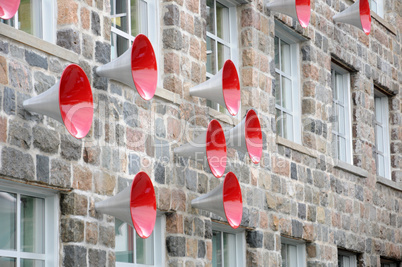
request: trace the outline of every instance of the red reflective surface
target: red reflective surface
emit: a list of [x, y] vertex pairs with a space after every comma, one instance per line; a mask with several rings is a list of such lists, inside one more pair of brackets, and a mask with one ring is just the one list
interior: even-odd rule
[[218, 178], [222, 177], [224, 173], [226, 166], [226, 156], [227, 152], [225, 135], [223, 130], [220, 124], [217, 120], [212, 120], [209, 124], [206, 137], [206, 153], [209, 166], [214, 176]]
[[310, 4], [310, 0], [296, 0], [295, 3], [296, 7], [296, 11], [298, 18], [299, 22], [303, 28], [306, 28], [308, 26], [310, 18], [311, 10]]
[[236, 68], [234, 64], [231, 60], [227, 60], [223, 66], [222, 77], [222, 87], [224, 99], [227, 108], [230, 114], [233, 116], [237, 114], [240, 106], [240, 101], [241, 97], [240, 90], [240, 86], [238, 74]]
[[260, 122], [258, 116], [255, 111], [251, 109], [247, 113], [245, 123], [245, 136], [247, 149], [250, 157], [253, 163], [257, 164], [260, 161], [262, 153], [262, 135]]
[[151, 235], [154, 228], [155, 223], [156, 219], [156, 200], [154, 188], [152, 182], [149, 177], [145, 172], [139, 172], [135, 177], [132, 183], [130, 199], [130, 209], [132, 221], [135, 229], [138, 235], [142, 238], [147, 238]]
[[360, 0], [359, 4], [360, 14], [361, 23], [363, 30], [367, 36], [368, 34], [369, 36], [371, 29], [371, 19], [370, 8], [368, 0]]
[[60, 80], [59, 91], [59, 103], [61, 115], [66, 128], [72, 136], [79, 139], [85, 137], [89, 131], [91, 127], [93, 116], [93, 99], [91, 87], [85, 72], [77, 65], [73, 64], [66, 67]]
[[11, 18], [14, 16], [18, 9], [20, 4], [20, 0], [0, 0], [0, 18], [6, 20]]
[[154, 95], [156, 90], [157, 82], [157, 63], [155, 54], [151, 43], [147, 37], [143, 34], [139, 34], [135, 39], [132, 47], [131, 58], [131, 67], [133, 80], [136, 88], [141, 97], [146, 100], [150, 100]]
[[223, 192], [223, 204], [226, 216], [229, 223], [232, 228], [236, 229], [240, 225], [242, 218], [242, 208], [243, 210], [242, 199], [241, 188], [237, 178], [233, 172], [229, 172], [226, 176], [224, 181]]

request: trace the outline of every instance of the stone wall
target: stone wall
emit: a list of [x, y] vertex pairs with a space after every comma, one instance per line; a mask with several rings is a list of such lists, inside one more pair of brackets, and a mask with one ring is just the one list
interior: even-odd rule
[[[380, 266], [380, 256], [402, 260], [402, 191], [397, 189], [402, 183], [402, 70], [402, 5], [399, 0], [385, 1], [385, 23], [374, 19], [370, 36], [349, 25], [333, 23], [332, 16], [350, 5], [350, 0], [313, 1], [310, 25], [305, 29], [289, 17], [268, 11], [263, 6], [264, 1], [250, 1], [237, 7], [239, 42], [239, 73], [241, 77], [243, 115], [250, 106], [257, 110], [263, 127], [264, 152], [262, 162], [256, 166], [243, 154], [229, 149], [227, 171], [233, 171], [241, 183], [244, 208], [242, 225], [245, 229], [247, 266], [281, 266], [281, 235], [306, 241], [308, 266], [335, 266], [337, 262], [337, 249], [342, 248], [357, 252], [361, 266]], [[196, 128], [207, 125], [211, 119], [218, 118], [225, 127], [233, 127], [238, 121], [225, 115], [219, 116], [207, 106], [205, 100], [189, 96], [189, 88], [205, 80], [206, 66], [206, 0], [159, 1], [161, 59], [158, 67], [164, 91], [172, 92], [172, 97], [155, 96], [151, 101], [145, 101], [133, 90], [119, 83], [97, 76], [94, 69], [110, 61], [110, 4], [108, 0], [63, 0], [58, 2], [57, 45], [74, 53], [77, 63], [84, 69], [93, 87], [95, 109], [93, 125], [89, 135], [80, 141], [72, 138], [61, 124], [49, 117], [27, 112], [22, 107], [23, 101], [44, 91], [56, 83], [65, 67], [72, 62], [47, 51], [34, 48], [7, 36], [0, 36], [0, 176], [8, 179], [23, 180], [31, 184], [44, 184], [61, 190], [60, 211], [60, 266], [115, 266], [114, 218], [94, 212], [94, 203], [112, 196], [126, 187], [139, 170], [149, 173], [155, 187], [158, 211], [166, 212], [166, 266], [212, 266], [212, 220], [224, 222], [222, 218], [191, 207], [191, 200], [215, 188], [221, 181], [215, 178], [206, 166], [174, 155], [173, 149], [196, 136]], [[275, 19], [307, 40], [300, 43], [302, 127], [302, 146], [276, 138], [275, 130], [275, 74], [274, 51]], [[331, 64], [332, 59], [351, 69], [353, 160], [355, 168], [339, 166], [331, 155], [332, 125], [330, 118], [332, 105]], [[394, 187], [377, 182], [374, 148], [374, 84], [389, 93], [392, 180]], [[388, 24], [396, 28], [393, 33]]]

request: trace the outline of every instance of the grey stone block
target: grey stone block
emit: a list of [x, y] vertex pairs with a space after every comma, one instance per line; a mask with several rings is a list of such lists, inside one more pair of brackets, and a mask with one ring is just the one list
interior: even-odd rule
[[84, 223], [82, 220], [74, 218], [65, 218], [61, 219], [61, 224], [60, 228], [61, 232], [60, 234], [62, 242], [80, 242], [84, 241]]
[[33, 143], [34, 147], [39, 148], [41, 151], [49, 153], [57, 153], [58, 151], [58, 147], [60, 143], [60, 141], [58, 133], [52, 130], [47, 129], [36, 125], [33, 129]]
[[246, 241], [248, 245], [252, 248], [262, 248], [263, 242], [263, 236], [262, 232], [258, 231], [248, 231], [246, 235]]
[[39, 94], [40, 94], [46, 91], [50, 88], [56, 83], [56, 79], [52, 76], [47, 75], [40, 71], [38, 71], [34, 73], [34, 78], [35, 82], [34, 87], [36, 93]]
[[108, 85], [108, 79], [104, 77], [98, 76], [96, 73], [96, 67], [94, 67], [93, 70], [93, 87], [98, 88], [96, 89], [107, 91]]
[[85, 247], [74, 245], [64, 245], [63, 252], [64, 250], [63, 266], [66, 267], [86, 267], [87, 265], [87, 250]]
[[0, 41], [0, 53], [7, 54], [9, 53], [9, 44], [6, 42]]
[[29, 149], [31, 145], [32, 139], [32, 135], [30, 126], [26, 123], [20, 123], [16, 121], [10, 121], [9, 124], [9, 131], [8, 135], [9, 139], [9, 144], [14, 145], [24, 149]]
[[300, 222], [296, 220], [292, 220], [292, 236], [297, 238], [301, 238], [303, 233], [303, 224]]
[[201, 240], [198, 240], [198, 258], [205, 258], [206, 252], [206, 248], [205, 241]]
[[31, 66], [35, 67], [39, 67], [47, 70], [48, 66], [48, 62], [46, 57], [43, 57], [32, 51], [26, 50], [25, 53], [25, 59], [27, 63]]
[[75, 30], [71, 29], [62, 29], [64, 30], [59, 30], [57, 33], [57, 45], [58, 45], [74, 52], [78, 54], [82, 53], [81, 52], [80, 43], [79, 32]]
[[130, 153], [128, 157], [129, 162], [128, 163], [129, 173], [130, 175], [134, 175], [138, 173], [140, 171], [141, 167], [141, 161], [140, 157], [136, 154], [134, 153]]
[[166, 239], [166, 246], [168, 255], [174, 257], [183, 257], [185, 256], [186, 248], [186, 242], [185, 237], [172, 236], [168, 236]]
[[105, 43], [98, 41], [96, 42], [95, 51], [95, 58], [97, 62], [104, 64], [108, 63], [110, 60], [111, 47], [109, 43]]
[[2, 151], [1, 159], [2, 161], [2, 168], [1, 173], [11, 177], [23, 179], [34, 180], [35, 176], [35, 169], [33, 159], [31, 155], [22, 153], [22, 152], [15, 149], [14, 148], [4, 147]]
[[158, 162], [156, 162], [155, 167], [155, 181], [160, 184], [165, 184], [165, 169], [164, 165]]
[[178, 29], [172, 28], [170, 29], [165, 29], [163, 32], [163, 40], [164, 48], [166, 49], [170, 49], [181, 50], [183, 47], [183, 38], [181, 33]]
[[123, 108], [124, 120], [129, 126], [133, 127], [137, 127], [139, 126], [138, 117], [138, 108], [133, 104], [129, 102], [125, 102], [123, 105]]
[[93, 11], [91, 13], [91, 27], [92, 31], [95, 35], [100, 36], [101, 34], [101, 30], [100, 19], [99, 14]]
[[67, 188], [71, 186], [70, 178], [71, 176], [71, 171], [70, 164], [69, 164], [64, 161], [58, 159], [54, 159], [52, 160], [51, 161], [51, 169], [50, 184], [58, 186], [67, 187]]
[[106, 267], [106, 251], [97, 249], [89, 249], [88, 251], [89, 267]]
[[61, 154], [62, 157], [68, 160], [78, 160], [81, 158], [82, 142], [82, 141], [73, 137], [69, 134], [64, 134], [62, 135], [61, 136], [61, 144], [60, 148]]
[[166, 26], [170, 26], [174, 25], [176, 26], [180, 26], [180, 12], [178, 6], [175, 4], [171, 4], [173, 5], [168, 5], [164, 8], [166, 8], [166, 11], [164, 15], [164, 22]]
[[92, 59], [93, 57], [94, 50], [94, 46], [93, 37], [89, 35], [85, 34], [82, 34], [82, 41], [83, 39], [82, 48], [82, 53], [84, 57], [88, 59]]
[[36, 155], [36, 172], [37, 180], [45, 183], [49, 183], [50, 166], [49, 161], [49, 157], [40, 155]]
[[16, 107], [15, 101], [16, 99], [14, 90], [10, 88], [6, 87], [4, 89], [3, 108], [5, 113], [9, 115], [15, 115]]

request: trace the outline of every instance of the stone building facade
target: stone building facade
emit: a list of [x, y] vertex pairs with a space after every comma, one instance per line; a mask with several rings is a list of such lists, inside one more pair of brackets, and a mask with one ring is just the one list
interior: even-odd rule
[[[153, 245], [155, 266], [211, 266], [221, 258], [237, 266], [297, 266], [351, 266], [400, 266], [402, 257], [402, 2], [398, 0], [383, 1], [382, 10], [372, 14], [371, 32], [368, 36], [353, 26], [333, 22], [332, 17], [352, 4], [350, 0], [312, 0], [310, 25], [304, 30], [295, 19], [266, 9], [264, 0], [229, 1], [181, 0], [148, 1], [148, 8], [154, 8], [154, 13], [149, 13], [148, 26], [158, 60], [158, 89], [152, 101], [144, 101], [136, 91], [117, 82], [96, 75], [95, 68], [108, 63], [111, 57], [114, 21], [111, 16], [117, 1], [101, 0], [68, 0], [42, 1], [43, 39], [1, 23], [0, 29], [0, 192], [11, 192], [21, 200], [32, 192], [53, 204], [50, 219], [46, 217], [46, 246], [37, 258], [49, 266], [120, 266], [116, 262], [115, 217], [95, 213], [94, 203], [108, 198], [123, 190], [140, 170], [148, 173], [155, 187], [158, 215], [158, 232]], [[209, 120], [216, 119], [227, 129], [235, 126], [250, 107], [257, 111], [263, 130], [263, 156], [260, 164], [253, 164], [247, 156], [229, 148], [227, 171], [233, 171], [241, 183], [243, 202], [243, 221], [235, 233], [227, 224], [226, 219], [191, 207], [191, 200], [214, 189], [223, 179], [214, 178], [207, 166], [174, 155], [173, 149], [193, 139], [198, 128], [207, 126]], [[73, 63], [82, 67], [91, 83], [94, 97], [94, 119], [89, 135], [81, 140], [73, 139], [61, 124], [50, 117], [27, 112], [22, 106], [23, 101], [45, 91], [58, 81], [64, 68]], [[230, 31], [233, 45], [230, 54], [215, 59], [232, 58], [236, 64], [241, 82], [241, 116], [233, 117], [212, 107], [203, 99], [189, 96], [189, 88], [203, 82], [218, 64], [210, 58], [219, 50], [209, 46], [215, 36], [210, 22], [211, 10], [220, 5], [230, 8]], [[339, 99], [334, 92], [338, 75], [342, 79], [349, 117], [345, 124], [350, 131], [343, 153], [340, 142], [338, 113], [334, 111]], [[278, 95], [293, 97], [292, 126], [278, 123]], [[292, 91], [287, 93], [278, 70], [285, 60], [291, 60], [294, 69]], [[228, 232], [235, 237], [236, 249], [216, 248], [215, 234]], [[0, 261], [11, 266], [14, 258], [23, 262], [24, 255], [8, 256], [7, 251], [14, 247], [0, 247]], [[382, 122], [376, 116], [380, 103], [378, 99], [386, 99], [381, 109], [389, 114]], [[383, 140], [385, 145], [384, 164], [379, 163], [379, 144]], [[378, 123], [386, 123], [386, 136], [379, 137]], [[341, 265], [345, 259], [353, 260], [356, 265]], [[379, 168], [385, 168], [389, 171], [380, 175]], [[274, 61], [280, 53], [282, 62]], [[52, 7], [50, 14], [44, 6]], [[222, 24], [223, 17], [216, 23]]]

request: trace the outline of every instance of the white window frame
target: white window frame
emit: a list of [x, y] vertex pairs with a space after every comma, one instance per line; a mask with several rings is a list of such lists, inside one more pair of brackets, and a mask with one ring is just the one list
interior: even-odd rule
[[[56, 7], [57, 2], [54, 0], [31, 0], [31, 7], [33, 7], [33, 10], [31, 10], [32, 17], [35, 21], [33, 23], [33, 35], [44, 40], [54, 44], [56, 43], [57, 14]], [[6, 20], [1, 20], [5, 23], [9, 25], [14, 25], [13, 27], [17, 29], [21, 29], [18, 22], [19, 12], [18, 10], [12, 19]]]
[[[370, 0], [370, 9], [378, 15], [383, 18], [384, 18], [384, 4], [383, 0]], [[376, 3], [376, 9], [372, 8], [373, 4], [373, 2]]]
[[[335, 130], [335, 126], [332, 127], [332, 132], [333, 136], [335, 135], [336, 139], [332, 141], [335, 146], [334, 151], [335, 155], [333, 156], [338, 160], [343, 161], [347, 163], [352, 165], [352, 138], [351, 115], [352, 114], [351, 109], [350, 82], [350, 73], [346, 70], [340, 67], [335, 64], [331, 64], [331, 68], [332, 90], [335, 90], [336, 74], [341, 75], [342, 77], [342, 85], [341, 87], [344, 92], [344, 96], [345, 98], [343, 103], [338, 100], [332, 99], [333, 109], [334, 114], [335, 112], [335, 105], [343, 105], [345, 111], [344, 118], [340, 118], [337, 113], [334, 119], [336, 120], [335, 123], [341, 121], [339, 120], [344, 119], [345, 127], [345, 134], [338, 133], [340, 132]], [[345, 160], [340, 159], [338, 144], [338, 136], [345, 138], [346, 149], [345, 154]], [[339, 90], [336, 91], [339, 92]]]
[[[217, 22], [215, 25], [215, 34], [210, 32], [206, 31], [206, 36], [210, 38], [214, 41], [218, 42], [230, 48], [230, 58], [238, 71], [238, 56], [239, 52], [238, 43], [237, 6], [235, 2], [230, 1], [226, 0], [214, 0], [214, 8], [216, 11], [216, 1], [225, 6], [229, 9], [229, 29], [225, 29], [229, 32], [230, 37], [230, 41], [228, 42], [222, 39], [217, 36]], [[216, 55], [215, 64], [215, 68], [216, 72], [219, 72], [218, 61], [217, 59], [218, 55], [218, 45], [215, 45], [215, 57]], [[217, 103], [210, 101], [211, 108], [215, 109], [219, 111], [221, 110], [221, 105]], [[208, 80], [216, 74], [210, 73], [207, 70], [206, 76]], [[237, 118], [241, 118], [241, 106], [237, 115]], [[226, 107], [223, 107], [226, 114], [230, 115]], [[214, 12], [215, 17], [214, 20], [216, 22], [216, 12]], [[213, 52], [206, 51], [207, 55]]]
[[44, 232], [45, 236], [44, 240], [45, 244], [45, 254], [22, 252], [20, 250], [20, 203], [17, 204], [17, 218], [16, 222], [17, 226], [16, 230], [17, 230], [16, 244], [17, 250], [0, 250], [0, 256], [16, 258], [16, 267], [20, 267], [20, 259], [25, 259], [44, 260], [46, 267], [58, 266], [59, 262], [59, 197], [56, 190], [46, 189], [38, 187], [19, 184], [4, 180], [0, 180], [0, 191], [17, 194], [19, 200], [21, 195], [43, 198], [45, 202], [44, 223], [45, 221]]
[[[284, 73], [280, 70], [279, 66], [275, 66], [275, 72], [282, 76], [291, 79], [292, 83], [292, 110], [286, 109], [280, 105], [275, 104], [275, 108], [281, 111], [281, 115], [284, 111], [292, 116], [292, 121], [287, 123], [292, 124], [293, 129], [291, 138], [287, 140], [289, 140], [299, 144], [301, 144], [301, 121], [300, 88], [300, 65], [299, 61], [300, 53], [299, 45], [300, 39], [292, 34], [288, 31], [276, 21], [275, 26], [275, 35], [280, 41], [282, 40], [290, 45], [290, 54], [291, 64], [291, 74], [290, 76]], [[279, 88], [281, 88], [282, 81], [274, 81], [277, 83], [279, 82]], [[276, 118], [275, 128], [277, 122], [278, 118]], [[282, 132], [284, 126], [282, 123]], [[281, 53], [279, 53], [279, 54], [281, 58]]]
[[[244, 230], [240, 228], [234, 229], [229, 226], [223, 225], [219, 223], [213, 222], [212, 223], [212, 231], [217, 231], [222, 233], [221, 238], [222, 236], [222, 240], [221, 244], [223, 245], [223, 233], [227, 233], [235, 235], [236, 242], [235, 255], [232, 256], [235, 257], [236, 263], [235, 265], [234, 265], [230, 267], [241, 267], [246, 266], [246, 247], [245, 232]], [[212, 247], [212, 250], [214, 250], [214, 247]], [[223, 247], [222, 250], [223, 252]]]
[[[281, 237], [281, 246], [283, 245], [290, 246], [288, 245], [295, 246], [296, 246], [296, 251], [297, 255], [296, 256], [296, 267], [306, 267], [307, 265], [306, 260], [307, 262], [306, 255], [306, 247], [305, 242], [284, 237]], [[292, 266], [287, 266], [290, 267], [294, 267]], [[284, 261], [284, 259], [281, 260]]]
[[[154, 250], [153, 252], [154, 256], [153, 261], [154, 259], [154, 263], [151, 265], [146, 264], [130, 263], [118, 262], [117, 260], [115, 263], [116, 267], [151, 267], [149, 266], [158, 267], [164, 267], [165, 265], [165, 229], [166, 221], [165, 216], [159, 214], [156, 218], [155, 226], [153, 232], [154, 239], [153, 242], [153, 246]], [[135, 229], [133, 232], [135, 236], [136, 234]], [[135, 251], [135, 247], [134, 245], [134, 249]]]
[[347, 251], [339, 250], [338, 251], [338, 267], [339, 267], [340, 256], [341, 258], [342, 256], [343, 266], [344, 267], [346, 267], [346, 262], [348, 258], [349, 260], [349, 267], [357, 267], [357, 258], [356, 254]]
[[[375, 99], [374, 97], [375, 105], [375, 127], [376, 145], [375, 149], [376, 157], [376, 174], [387, 179], [391, 179], [390, 154], [390, 142], [389, 119], [388, 96], [385, 95], [375, 90]], [[381, 154], [384, 158], [384, 173], [379, 173], [379, 169], [378, 155]], [[382, 139], [378, 140], [377, 130], [377, 126], [382, 127]], [[377, 121], [376, 116], [379, 108], [381, 111], [381, 121]], [[383, 152], [379, 151], [378, 148], [379, 145], [378, 142], [381, 142], [383, 147]]]
[[[144, 33], [149, 39], [153, 47], [157, 61], [157, 66], [160, 67], [160, 46], [159, 42], [160, 40], [159, 36], [160, 32], [159, 21], [159, 1], [155, 0], [138, 0], [147, 3], [147, 14], [146, 18], [141, 18], [141, 20], [146, 20], [146, 24], [147, 26], [145, 34], [145, 29], [141, 29], [139, 33]], [[129, 40], [129, 48], [131, 48], [133, 42], [136, 36], [131, 35], [131, 24], [128, 28], [128, 33], [120, 30], [113, 26], [112, 22], [111, 28], [111, 32], [124, 38]], [[130, 6], [131, 0], [127, 0], [127, 15], [128, 19], [131, 18], [130, 10]], [[162, 72], [158, 71], [158, 79], [157, 86], [161, 86], [161, 73]], [[116, 59], [115, 53], [111, 49], [111, 59]], [[111, 5], [115, 5], [116, 1], [120, 0], [111, 0]], [[111, 19], [119, 17], [119, 15], [111, 15]], [[111, 34], [111, 38], [114, 38], [113, 34]], [[117, 39], [113, 41], [116, 43]], [[113, 47], [110, 48], [113, 49]]]
[[400, 262], [390, 260], [381, 258], [381, 267], [400, 267]]

